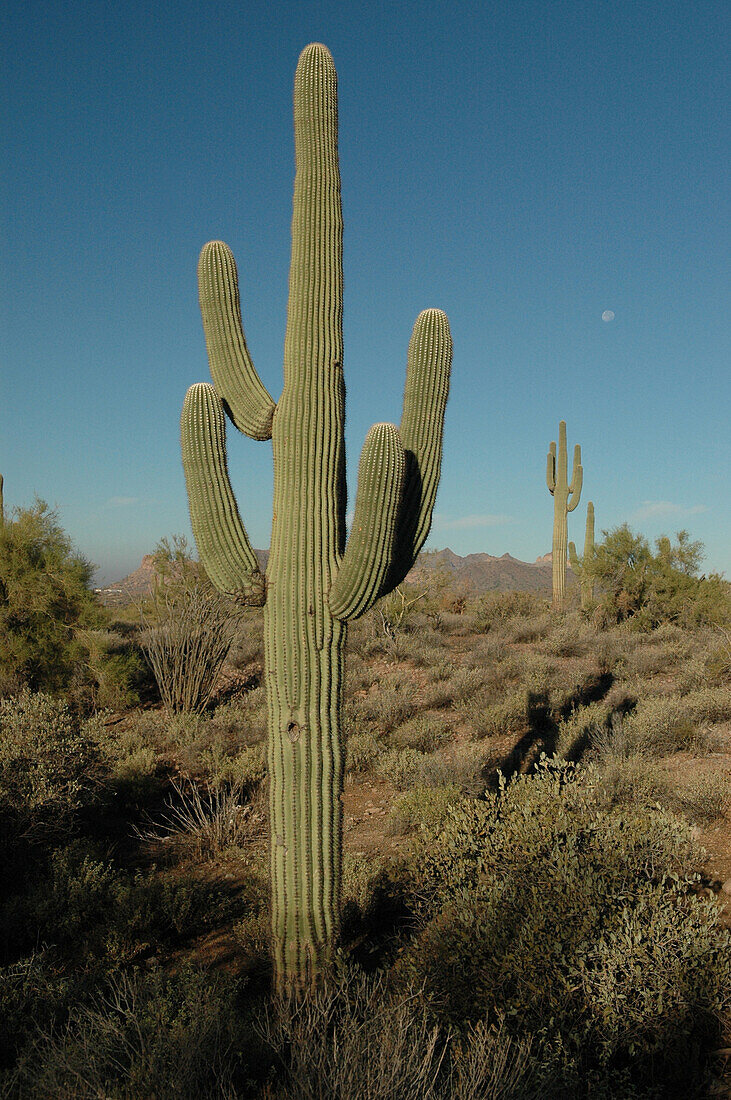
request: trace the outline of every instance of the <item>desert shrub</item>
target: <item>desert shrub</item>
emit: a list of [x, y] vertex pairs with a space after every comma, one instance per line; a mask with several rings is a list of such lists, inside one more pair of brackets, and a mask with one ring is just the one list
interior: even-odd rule
[[404, 790], [414, 784], [421, 762], [426, 758], [425, 754], [412, 748], [392, 749], [383, 753], [378, 760], [376, 766], [377, 773], [398, 790]]
[[412, 748], [425, 753], [430, 753], [444, 745], [452, 738], [452, 732], [448, 715], [429, 713], [424, 713], [416, 716], [392, 731], [390, 739], [394, 746], [400, 748]]
[[567, 759], [577, 759], [590, 744], [596, 744], [597, 736], [607, 723], [609, 716], [606, 704], [599, 702], [576, 707], [566, 717], [559, 719], [556, 740], [556, 753]]
[[485, 752], [471, 742], [467, 744], [452, 744], [424, 757], [419, 763], [416, 774], [416, 784], [426, 787], [437, 787], [454, 786], [464, 793], [479, 794], [484, 790], [485, 782], [483, 775], [486, 759]]
[[536, 642], [550, 634], [554, 626], [553, 616], [547, 612], [531, 617], [517, 617], [509, 621], [503, 628], [501, 633], [506, 642], [521, 644]]
[[731, 719], [731, 693], [726, 686], [716, 686], [712, 687], [703, 687], [688, 692], [682, 696], [682, 707], [690, 716], [692, 720], [698, 723], [719, 723]]
[[577, 618], [567, 616], [558, 622], [542, 642], [542, 647], [549, 655], [564, 657], [580, 656], [593, 647], [596, 641], [596, 630]]
[[175, 943], [181, 936], [202, 931], [236, 912], [236, 902], [218, 885], [189, 874], [132, 873], [99, 856], [86, 845], [78, 842], [52, 852], [46, 868], [34, 866], [31, 881], [15, 883], [17, 891], [5, 897], [0, 905], [0, 925], [4, 949], [12, 959], [30, 952], [39, 944], [75, 955], [76, 959], [98, 960], [108, 967], [133, 960], [148, 949], [151, 943], [159, 945]]
[[517, 618], [525, 618], [536, 616], [545, 610], [546, 602], [544, 598], [533, 593], [516, 591], [508, 592], [488, 592], [479, 598], [475, 618], [475, 628], [478, 633], [485, 633], [496, 626]]
[[391, 806], [387, 821], [387, 831], [393, 835], [402, 835], [412, 832], [422, 824], [434, 830], [440, 828], [446, 819], [448, 807], [458, 801], [462, 793], [459, 787], [453, 785], [440, 787], [419, 785], [396, 796]]
[[[209, 767], [209, 775], [211, 787], [216, 790], [226, 786], [244, 796], [250, 797], [259, 787], [267, 776], [266, 746], [262, 743], [245, 746], [234, 756], [229, 756]], [[201, 753], [202, 763], [207, 763], [205, 754]]]
[[167, 796], [165, 809], [154, 822], [149, 822], [137, 831], [141, 839], [150, 844], [164, 844], [193, 857], [198, 861], [218, 858], [228, 848], [242, 845], [253, 836], [263, 836], [264, 826], [262, 815], [253, 810], [241, 787], [220, 784], [203, 792], [195, 782], [173, 782], [171, 794]]
[[673, 786], [665, 796], [666, 804], [684, 814], [690, 821], [706, 824], [716, 821], [723, 817], [731, 807], [731, 778], [727, 772], [710, 771], [694, 775], [680, 786]]
[[157, 970], [145, 975], [113, 975], [97, 993], [74, 1006], [62, 1028], [39, 1029], [22, 1054], [11, 1095], [65, 1098], [88, 1096], [116, 1098], [131, 1097], [175, 1096], [183, 1100], [236, 1096], [235, 1083], [247, 1084], [241, 1070], [248, 1037], [236, 1007], [237, 982], [229, 977], [186, 965], [173, 975]]
[[90, 728], [74, 718], [65, 703], [45, 693], [33, 693], [26, 689], [17, 697], [0, 700], [0, 820], [4, 820], [8, 836], [63, 835], [91, 793], [99, 754]]
[[496, 737], [511, 733], [521, 732], [525, 728], [527, 720], [527, 698], [524, 688], [512, 689], [500, 702], [483, 705], [479, 698], [464, 704], [460, 709], [472, 728], [475, 737], [479, 739], [487, 737]]
[[680, 696], [640, 698], [635, 710], [624, 718], [624, 736], [631, 750], [652, 756], [665, 756], [681, 750], [702, 751], [705, 747], [705, 740], [691, 709]]
[[698, 572], [703, 556], [702, 542], [692, 542], [686, 531], [678, 532], [674, 543], [664, 536], [657, 540], [655, 555], [644, 536], [635, 533], [625, 524], [604, 534], [604, 541], [597, 545], [594, 566], [594, 575], [601, 593], [597, 608], [597, 622], [601, 625], [629, 620], [639, 629], [649, 630], [668, 622], [688, 628], [694, 628], [706, 624], [726, 626], [731, 622], [731, 586], [718, 575], [698, 577]]
[[378, 690], [371, 691], [366, 697], [347, 699], [345, 709], [346, 720], [358, 729], [367, 724], [371, 725], [376, 735], [385, 735], [415, 714], [418, 708], [413, 680], [406, 672], [398, 672], [382, 680]]
[[57, 513], [50, 510], [45, 502], [37, 500], [31, 508], [17, 510], [0, 528], [0, 695], [16, 692], [24, 687], [36, 691], [57, 692], [66, 689], [84, 654], [75, 637], [76, 626], [97, 626], [104, 616], [91, 587], [94, 567], [76, 551], [60, 525]]
[[383, 752], [383, 747], [373, 733], [369, 731], [348, 734], [346, 742], [346, 771], [351, 772], [361, 773], [368, 771]]
[[263, 1015], [258, 1026], [263, 1040], [274, 1056], [277, 1081], [276, 1090], [268, 1094], [278, 1100], [325, 1100], [331, 1096], [344, 1100], [437, 1100], [445, 1048], [444, 1039], [414, 992], [395, 997], [386, 989], [382, 978], [369, 979], [358, 974], [345, 974], [337, 982], [305, 1000], [280, 1001]]
[[603, 753], [597, 755], [596, 780], [596, 797], [599, 808], [606, 811], [629, 806], [642, 807], [648, 809], [654, 807], [667, 796], [667, 785], [656, 764], [639, 754], [614, 753], [606, 748]]
[[640, 1096], [701, 1096], [710, 1052], [719, 1042], [719, 1021], [731, 1008], [731, 935], [719, 925], [719, 907], [695, 896], [694, 851], [688, 827], [672, 816], [631, 807], [606, 812], [598, 805], [594, 772], [544, 761], [532, 777], [521, 776], [481, 802], [466, 801], [451, 809], [444, 827], [418, 835], [412, 864], [414, 893], [421, 899], [421, 929], [395, 968], [406, 983], [421, 982], [440, 1017], [460, 1026], [504, 1012], [511, 1035], [536, 1032], [546, 1058], [560, 1050], [566, 1096], [596, 1095], [600, 1084], [606, 1095], [633, 1095], [624, 1091], [628, 1073]]
[[173, 548], [162, 539], [155, 553], [155, 578], [149, 610], [141, 612], [145, 629], [140, 636], [140, 644], [154, 674], [163, 702], [170, 713], [200, 712], [206, 707], [213, 693], [218, 676], [231, 647], [236, 630], [236, 613], [231, 601], [217, 592], [193, 562], [184, 539], [175, 537]]
[[92, 681], [92, 703], [95, 708], [110, 708], [116, 710], [124, 710], [139, 704], [142, 699], [151, 697], [154, 685], [150, 670], [136, 638], [123, 636], [112, 631], [97, 629], [78, 630], [76, 636], [85, 651], [89, 674]]

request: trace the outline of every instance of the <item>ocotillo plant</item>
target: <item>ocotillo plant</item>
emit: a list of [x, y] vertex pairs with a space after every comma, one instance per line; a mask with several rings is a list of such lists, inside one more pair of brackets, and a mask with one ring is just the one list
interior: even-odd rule
[[555, 442], [551, 442], [547, 460], [547, 486], [554, 499], [554, 518], [552, 548], [552, 574], [553, 606], [555, 610], [563, 610], [565, 594], [567, 549], [567, 513], [574, 510], [579, 502], [583, 478], [581, 462], [581, 449], [579, 445], [575, 445], [571, 483], [568, 482], [568, 466], [566, 432], [566, 423], [561, 421], [559, 427], [558, 455]]
[[573, 571], [581, 580], [581, 607], [587, 609], [593, 601], [593, 565], [595, 554], [594, 531], [595, 523], [593, 502], [589, 501], [587, 505], [586, 527], [583, 559], [579, 560], [574, 543], [570, 541], [568, 547], [570, 564]]
[[[344, 748], [341, 727], [342, 684], [346, 625], [403, 580], [428, 534], [440, 471], [443, 421], [448, 391], [452, 345], [447, 317], [437, 309], [425, 310], [416, 321], [409, 346], [401, 425], [376, 424], [368, 432], [360, 459], [354, 517], [347, 545], [344, 435], [342, 221], [337, 142], [337, 79], [332, 57], [324, 45], [312, 44], [301, 53], [295, 77], [294, 106], [296, 164], [283, 394], [275, 405], [253, 367], [241, 324], [237, 270], [228, 246], [214, 241], [203, 247], [199, 264], [200, 301], [213, 384], [196, 384], [187, 392], [182, 415], [182, 446], [192, 523], [202, 563], [216, 586], [264, 609], [270, 803], [270, 855], [275, 976], [280, 989], [306, 984], [327, 966], [339, 929]], [[272, 438], [275, 471], [272, 533], [266, 578], [261, 576], [230, 486], [226, 467], [224, 410], [239, 429], [257, 440]]]

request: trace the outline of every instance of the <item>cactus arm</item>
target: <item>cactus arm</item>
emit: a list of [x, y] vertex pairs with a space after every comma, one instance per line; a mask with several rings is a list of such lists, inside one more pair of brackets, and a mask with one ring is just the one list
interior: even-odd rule
[[261, 382], [250, 357], [242, 325], [237, 270], [233, 255], [227, 245], [219, 241], [211, 241], [201, 251], [198, 267], [199, 298], [212, 379], [237, 428], [255, 440], [265, 440], [271, 437], [275, 403]]
[[589, 501], [587, 505], [587, 513], [585, 533], [584, 559], [589, 561], [593, 560], [595, 550], [594, 539], [595, 519], [593, 502]]
[[264, 579], [260, 573], [257, 560], [240, 518], [227, 473], [225, 437], [225, 418], [221, 401], [211, 384], [197, 384], [190, 387], [186, 395], [181, 416], [181, 434], [183, 461], [193, 530], [201, 561], [210, 579], [219, 590], [233, 594], [244, 603], [261, 607], [265, 598]]
[[404, 450], [398, 431], [393, 424], [375, 424], [367, 435], [360, 459], [354, 519], [344, 558], [329, 595], [330, 608], [334, 617], [340, 620], [356, 619], [376, 602], [392, 562], [399, 509], [402, 500], [406, 465]]
[[409, 345], [402, 416], [399, 431], [406, 458], [406, 466], [403, 495], [398, 519], [392, 564], [380, 593], [384, 595], [395, 588], [409, 572], [429, 532], [441, 468], [444, 415], [449, 389], [452, 354], [452, 340], [447, 316], [439, 309], [428, 309], [421, 312], [414, 325]]
[[547, 468], [546, 477], [548, 490], [553, 496], [556, 485], [556, 446], [555, 442], [551, 442], [549, 451], [547, 457]]
[[577, 444], [574, 450], [574, 455], [571, 484], [567, 487], [570, 494], [567, 504], [567, 511], [573, 511], [577, 506], [579, 502], [583, 483], [583, 469], [581, 463], [581, 447]]
[[581, 576], [582, 567], [577, 555], [575, 545], [572, 540], [568, 544], [568, 551], [569, 559], [573, 572]]

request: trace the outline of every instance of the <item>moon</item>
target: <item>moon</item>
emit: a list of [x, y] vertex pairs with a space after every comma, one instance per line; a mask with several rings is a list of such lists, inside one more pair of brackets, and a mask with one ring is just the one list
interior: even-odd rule
[[607, 323], [613, 321], [615, 317], [615, 313], [611, 310], [605, 310], [602, 314], [602, 321]]

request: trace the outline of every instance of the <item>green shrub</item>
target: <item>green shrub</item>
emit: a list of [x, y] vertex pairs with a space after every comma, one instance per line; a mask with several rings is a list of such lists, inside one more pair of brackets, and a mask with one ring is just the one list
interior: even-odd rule
[[365, 731], [361, 733], [348, 734], [346, 742], [346, 771], [360, 773], [368, 771], [374, 763], [383, 753], [382, 745], [371, 731]]
[[156, 970], [147, 975], [113, 976], [97, 994], [74, 1006], [64, 1028], [40, 1030], [23, 1052], [16, 1077], [17, 1090], [9, 1095], [63, 1098], [82, 1097], [134, 1098], [175, 1097], [184, 1100], [203, 1100], [235, 1095], [234, 1084], [246, 1086], [245, 1059], [247, 1032], [236, 1008], [237, 982], [225, 975], [203, 971], [188, 965], [171, 975]]
[[664, 536], [656, 541], [656, 551], [653, 555], [646, 539], [623, 525], [605, 533], [604, 541], [597, 545], [593, 572], [601, 593], [597, 609], [597, 621], [601, 626], [630, 619], [638, 629], [650, 630], [666, 623], [674, 623], [689, 629], [708, 624], [726, 627], [731, 623], [731, 585], [717, 575], [698, 577], [698, 570], [703, 557], [703, 543], [691, 541], [687, 531], [677, 532], [675, 544]]
[[80, 725], [65, 703], [45, 693], [32, 693], [25, 688], [18, 697], [0, 700], [0, 815], [8, 824], [9, 835], [30, 837], [42, 834], [61, 834], [68, 829], [76, 813], [90, 796], [99, 755], [88, 726]]
[[418, 836], [413, 862], [413, 890], [421, 900], [421, 929], [396, 966], [405, 982], [421, 982], [440, 1015], [458, 1026], [503, 1012], [512, 1034], [537, 1033], [545, 1056], [561, 1051], [568, 1096], [596, 1095], [600, 1083], [608, 1095], [622, 1095], [628, 1071], [641, 1096], [698, 1096], [708, 1070], [708, 1052], [719, 1044], [719, 1020], [731, 1007], [731, 936], [719, 926], [719, 907], [695, 897], [694, 854], [688, 827], [670, 816], [633, 807], [608, 811], [601, 808], [595, 773], [544, 761], [534, 777], [519, 777], [483, 802], [467, 801], [452, 809], [442, 830]]
[[238, 904], [218, 885], [193, 874], [131, 872], [115, 867], [112, 861], [101, 859], [80, 842], [53, 852], [47, 869], [33, 868], [33, 882], [17, 885], [22, 888], [0, 901], [0, 926], [4, 947], [9, 957], [21, 957], [39, 944], [74, 954], [77, 959], [95, 959], [109, 967], [135, 959], [152, 945], [170, 944], [183, 936], [202, 931], [235, 912]]
[[396, 796], [392, 803], [387, 821], [388, 832], [393, 835], [402, 835], [412, 832], [422, 824], [434, 830], [440, 828], [446, 819], [448, 807], [458, 801], [462, 793], [459, 787], [453, 785], [442, 787], [417, 786]]
[[137, 705], [143, 700], [152, 697], [155, 686], [150, 670], [138, 643], [134, 637], [125, 637], [115, 632], [98, 629], [77, 630], [77, 639], [86, 652], [89, 672], [93, 682], [92, 701], [95, 708], [108, 708], [116, 710], [125, 710]]
[[31, 690], [57, 692], [67, 688], [84, 653], [75, 638], [76, 626], [97, 626], [102, 620], [102, 611], [90, 586], [95, 568], [74, 550], [71, 541], [60, 526], [56, 512], [50, 510], [45, 502], [37, 499], [32, 508], [16, 510], [12, 518], [0, 525], [0, 696], [26, 687]]
[[416, 716], [392, 731], [390, 739], [394, 746], [400, 748], [412, 748], [425, 753], [431, 753], [448, 743], [453, 735], [449, 717], [443, 714], [423, 713]]
[[420, 764], [426, 758], [425, 754], [411, 748], [388, 750], [379, 757], [376, 767], [377, 773], [398, 790], [404, 790], [415, 783]]
[[536, 616], [545, 610], [546, 602], [544, 598], [529, 592], [512, 591], [510, 592], [488, 592], [479, 598], [475, 620], [475, 630], [479, 633], [484, 633], [502, 624], [518, 618], [525, 619]]
[[691, 709], [680, 696], [641, 698], [634, 711], [624, 718], [624, 735], [630, 750], [652, 756], [662, 756], [685, 750], [703, 750], [704, 739]]

